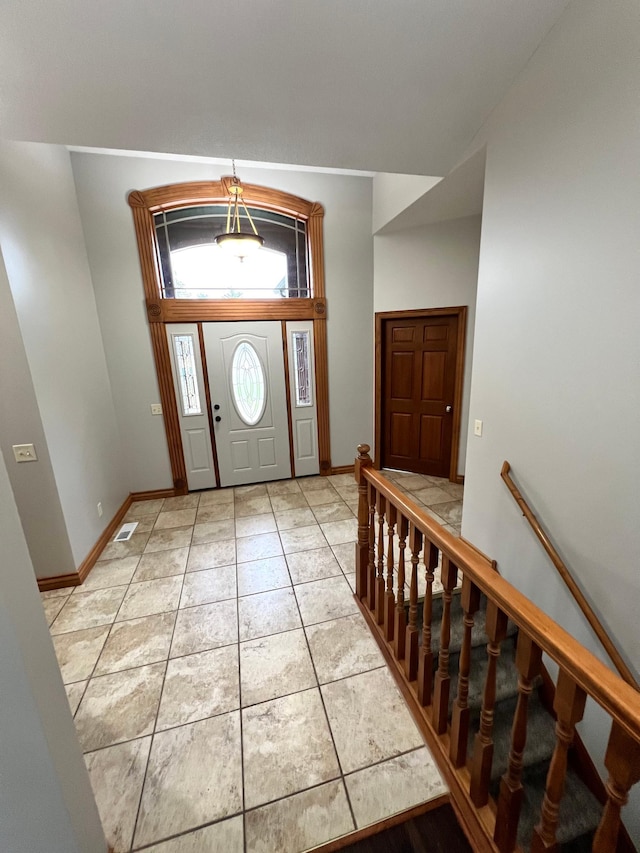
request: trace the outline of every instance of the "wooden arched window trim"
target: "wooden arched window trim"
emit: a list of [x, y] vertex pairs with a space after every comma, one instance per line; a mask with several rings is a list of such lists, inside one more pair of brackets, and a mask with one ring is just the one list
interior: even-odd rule
[[132, 191], [128, 197], [134, 220], [150, 332], [159, 386], [175, 491], [179, 494], [188, 490], [165, 324], [171, 323], [198, 323], [202, 342], [201, 324], [205, 322], [226, 321], [281, 320], [283, 327], [287, 320], [312, 320], [314, 327], [319, 462], [321, 474], [331, 474], [329, 427], [326, 316], [323, 232], [324, 209], [322, 205], [275, 189], [252, 184], [243, 184], [245, 200], [250, 206], [269, 210], [306, 220], [309, 255], [310, 298], [294, 298], [266, 300], [190, 299], [163, 298], [159, 262], [159, 255], [153, 216], [157, 213], [195, 205], [225, 204], [229, 197], [227, 176], [218, 181], [183, 183]]

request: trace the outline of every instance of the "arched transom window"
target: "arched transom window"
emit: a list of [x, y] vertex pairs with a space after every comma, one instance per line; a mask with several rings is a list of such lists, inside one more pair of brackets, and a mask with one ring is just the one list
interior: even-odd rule
[[158, 212], [153, 216], [160, 262], [162, 297], [172, 299], [257, 299], [306, 298], [311, 295], [308, 277], [307, 236], [306, 220], [273, 211], [249, 207], [250, 214], [264, 242], [263, 248], [241, 261], [219, 249], [214, 239], [225, 231], [228, 206], [219, 204], [188, 207]]

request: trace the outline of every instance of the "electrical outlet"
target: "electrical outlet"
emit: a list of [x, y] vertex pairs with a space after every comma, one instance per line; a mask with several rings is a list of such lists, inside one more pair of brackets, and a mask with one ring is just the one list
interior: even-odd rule
[[37, 455], [33, 444], [23, 444], [21, 445], [13, 445], [13, 450], [15, 459], [17, 463], [26, 462], [37, 461]]
[[98, 502], [97, 505], [97, 511], [98, 517], [102, 517], [103, 515], [103, 507], [101, 502]]
[[483, 421], [479, 419], [476, 419], [474, 425], [474, 435], [480, 437], [482, 436], [483, 428]]
[[154, 415], [162, 415], [162, 406], [159, 402], [155, 404], [151, 404], [151, 414]]

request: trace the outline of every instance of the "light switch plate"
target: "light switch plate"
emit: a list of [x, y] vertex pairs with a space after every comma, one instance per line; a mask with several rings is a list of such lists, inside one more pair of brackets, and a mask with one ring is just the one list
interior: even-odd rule
[[37, 455], [33, 444], [22, 444], [20, 445], [13, 445], [13, 450], [15, 459], [17, 463], [26, 462], [37, 461]]
[[151, 404], [151, 414], [154, 415], [162, 415], [162, 405], [159, 403], [155, 404]]
[[483, 421], [478, 419], [476, 419], [474, 425], [474, 435], [479, 437], [482, 436], [483, 426]]

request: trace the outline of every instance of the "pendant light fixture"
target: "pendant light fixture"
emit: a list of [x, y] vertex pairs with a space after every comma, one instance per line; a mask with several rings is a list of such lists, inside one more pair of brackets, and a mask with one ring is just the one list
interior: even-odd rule
[[[252, 254], [264, 245], [264, 239], [259, 235], [242, 196], [243, 190], [241, 182], [236, 176], [235, 161], [232, 159], [233, 176], [229, 181], [229, 196], [226, 225], [226, 231], [215, 238], [215, 242], [221, 249], [243, 261], [248, 255]], [[241, 231], [241, 206], [252, 230]]]

